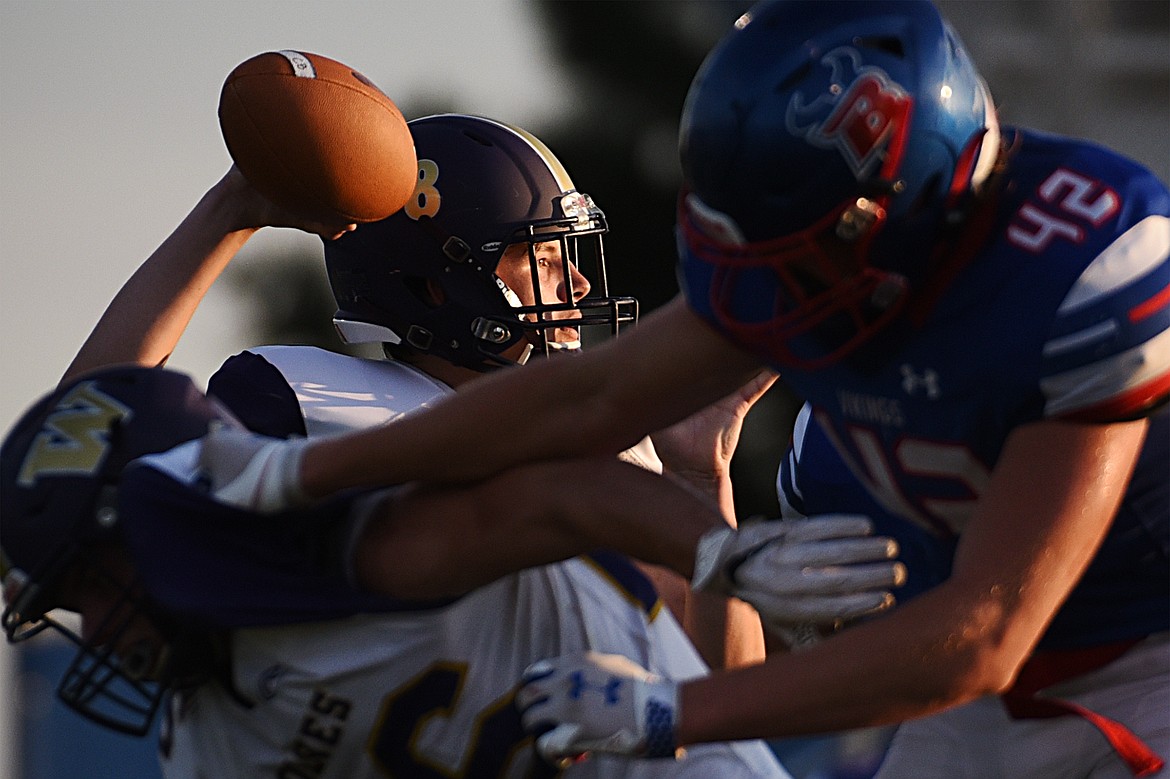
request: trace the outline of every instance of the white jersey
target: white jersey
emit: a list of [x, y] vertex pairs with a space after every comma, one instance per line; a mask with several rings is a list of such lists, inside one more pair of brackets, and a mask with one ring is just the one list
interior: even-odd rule
[[[367, 777], [530, 777], [556, 775], [535, 756], [531, 739], [521, 732], [513, 698], [523, 669], [537, 660], [583, 649], [623, 654], [663, 677], [688, 680], [708, 670], [675, 620], [631, 563], [618, 555], [600, 554], [512, 574], [440, 608], [362, 615], [326, 622], [233, 631], [231, 653], [235, 696], [216, 683], [175, 698], [162, 741], [162, 766], [168, 779], [267, 777], [286, 779], [360, 779]], [[421, 408], [451, 390], [400, 363], [359, 360], [305, 347], [252, 349], [282, 372], [298, 398], [309, 434], [380, 423]], [[692, 747], [681, 761], [598, 758], [576, 763], [560, 774], [566, 777], [787, 777], [769, 749], [759, 741]]]

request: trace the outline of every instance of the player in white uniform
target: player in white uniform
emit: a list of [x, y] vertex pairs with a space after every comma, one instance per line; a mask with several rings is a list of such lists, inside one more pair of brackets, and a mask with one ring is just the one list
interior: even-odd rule
[[[497, 571], [471, 581], [423, 580], [420, 586], [446, 588], [438, 595], [412, 592], [410, 601], [372, 597], [305, 571], [304, 546], [273, 567], [254, 562], [285, 542], [283, 528], [264, 521], [243, 532], [239, 512], [199, 494], [204, 478], [190, 446], [142, 461], [120, 488], [122, 523], [156, 621], [210, 629], [215, 683], [181, 684], [162, 746], [168, 775], [328, 776], [407, 775], [495, 776], [536, 769], [510, 703], [516, 679], [526, 663], [575, 647], [628, 654], [672, 679], [704, 674], [704, 665], [643, 577], [623, 557], [600, 554], [512, 576], [465, 595]], [[297, 419], [307, 428], [365, 426], [423, 408], [448, 391], [436, 377], [447, 357], [427, 361], [428, 373], [401, 363], [368, 362], [304, 351], [269, 350], [243, 356], [212, 383], [243, 418], [266, 411], [278, 426]], [[153, 364], [165, 358], [183, 325], [118, 303], [142, 302], [132, 294], [135, 283], [154, 280], [169, 261], [171, 269], [196, 236], [216, 223], [222, 190], [212, 192], [126, 287], [69, 371], [70, 378], [115, 358]], [[475, 360], [502, 363], [505, 352], [524, 354], [535, 343], [551, 350], [590, 318], [588, 312], [571, 327], [548, 325], [546, 317], [582, 317], [571, 297], [551, 313], [520, 310], [534, 328], [523, 328], [511, 306], [480, 312], [475, 325], [486, 339], [475, 347]], [[761, 743], [695, 749], [684, 764], [696, 776], [779, 776], [783, 773]], [[63, 696], [82, 712], [125, 729], [143, 729], [157, 697], [130, 720], [99, 708], [106, 688], [126, 680], [103, 671], [100, 680], [62, 686]], [[188, 316], [198, 297], [174, 288], [218, 272], [247, 236], [230, 229], [187, 276], [163, 273], [171, 286], [159, 291]], [[605, 231], [595, 207], [565, 184], [549, 207], [585, 209], [542, 224], [555, 235], [576, 224], [588, 235]], [[577, 273], [558, 241], [545, 240], [519, 254], [538, 276], [553, 262], [571, 279]], [[625, 763], [568, 769], [570, 774], [677, 775], [680, 766]], [[458, 117], [438, 124], [463, 121], [506, 137], [543, 157], [547, 151], [536, 141], [495, 123]], [[136, 536], [133, 516], [172, 517], [171, 531]], [[152, 667], [145, 641], [129, 653], [120, 641], [105, 642], [131, 666]], [[6, 622], [16, 632], [42, 615], [23, 600]], [[113, 339], [110, 333], [137, 321], [145, 335], [165, 331], [162, 338]], [[338, 248], [375, 239], [387, 220], [337, 242]], [[402, 339], [421, 352], [430, 334], [417, 322]], [[504, 293], [491, 271], [459, 282], [482, 294], [483, 281]], [[249, 404], [263, 395], [274, 366], [283, 373], [266, 403]], [[433, 311], [463, 292], [449, 290], [447, 296], [420, 302]], [[383, 563], [405, 569], [416, 560], [385, 555]], [[365, 516], [371, 504], [360, 501], [345, 517]], [[435, 292], [417, 278], [410, 281], [415, 294]], [[427, 526], [426, 517], [412, 509], [409, 520]], [[108, 651], [103, 658], [89, 669], [116, 662]], [[439, 246], [460, 253], [447, 234]], [[194, 512], [201, 518], [189, 526], [181, 520]], [[80, 640], [88, 658], [92, 634]], [[454, 548], [442, 562], [462, 559]], [[555, 336], [531, 339], [532, 330]], [[124, 354], [136, 342], [141, 353]], [[491, 553], [475, 549], [480, 561]]]
[[[113, 367], [68, 382], [28, 412], [5, 441], [0, 461], [4, 485], [5, 627], [16, 640], [54, 626], [79, 645], [78, 656], [61, 681], [60, 695], [71, 707], [102, 724], [127, 732], [144, 733], [166, 691], [174, 690], [161, 741], [162, 765], [167, 777], [551, 776], [532, 748], [513, 701], [518, 678], [535, 657], [581, 647], [630, 654], [669, 678], [686, 679], [707, 673], [705, 665], [647, 579], [621, 554], [599, 551], [558, 564], [528, 569], [481, 586], [491, 572], [466, 585], [443, 575], [419, 583], [431, 590], [406, 599], [376, 595], [354, 588], [336, 554], [347, 555], [344, 528], [357, 520], [403, 516], [405, 523], [440, 521], [394, 491], [344, 495], [311, 511], [259, 516], [225, 502], [201, 465], [202, 440], [189, 441], [211, 423], [238, 425], [218, 403], [204, 398], [183, 375], [145, 367]], [[623, 760], [570, 766], [564, 776], [685, 776], [782, 777], [786, 775], [762, 742], [714, 745], [692, 751], [681, 766]], [[387, 544], [380, 559], [388, 566], [412, 566], [412, 550]], [[44, 612], [58, 605], [81, 613], [80, 635]], [[486, 551], [454, 549], [438, 557], [455, 570]]]

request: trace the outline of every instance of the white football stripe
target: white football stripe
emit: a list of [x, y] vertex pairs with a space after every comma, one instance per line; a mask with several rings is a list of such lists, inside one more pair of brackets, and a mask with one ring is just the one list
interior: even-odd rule
[[299, 78], [316, 78], [316, 71], [310, 59], [302, 53], [291, 50], [282, 50], [276, 53], [278, 53], [286, 58], [292, 67], [294, 75]]

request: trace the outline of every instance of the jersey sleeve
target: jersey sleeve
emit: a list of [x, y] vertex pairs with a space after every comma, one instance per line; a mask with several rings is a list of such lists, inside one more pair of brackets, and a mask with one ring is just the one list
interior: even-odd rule
[[286, 438], [294, 435], [307, 436], [306, 424], [294, 390], [279, 370], [263, 357], [250, 351], [244, 351], [228, 359], [208, 381], [208, 393], [224, 403], [250, 431], [273, 437]]
[[[1170, 392], [1170, 217], [1165, 213], [1147, 213], [1115, 238], [1087, 264], [1060, 304], [1042, 354], [1040, 387], [1045, 399], [1045, 417], [1104, 422], [1144, 417], [1165, 403]], [[1165, 188], [1151, 183], [1152, 194], [1148, 211], [1167, 211]]]
[[444, 605], [452, 601], [403, 601], [360, 592], [351, 586], [339, 562], [342, 537], [337, 532], [354, 511], [361, 511], [367, 492], [344, 493], [307, 509], [259, 515], [217, 502], [196, 485], [184, 483], [152, 465], [141, 462], [125, 469], [118, 497], [123, 536], [147, 592], [165, 610], [200, 625], [218, 629], [294, 624], [341, 618], [356, 614], [421, 610]]

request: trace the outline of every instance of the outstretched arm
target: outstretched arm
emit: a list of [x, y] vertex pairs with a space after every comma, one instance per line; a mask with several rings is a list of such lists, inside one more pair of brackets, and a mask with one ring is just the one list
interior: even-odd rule
[[395, 422], [390, 426], [331, 439], [320, 439], [307, 450], [299, 469], [299, 482], [307, 496], [318, 497], [351, 487], [388, 485], [421, 479], [433, 482], [473, 481], [522, 463], [558, 458], [617, 454], [653, 431], [664, 428], [735, 391], [761, 370], [759, 361], [734, 346], [693, 314], [681, 297], [648, 316], [631, 331], [571, 359], [542, 361], [518, 371], [506, 370], [484, 377], [425, 412]]
[[516, 468], [478, 485], [430, 488], [417, 484], [391, 492], [369, 519], [355, 548], [354, 569], [358, 583], [368, 591], [403, 598], [429, 598], [459, 595], [519, 569], [554, 562], [599, 549], [615, 549], [690, 577], [693, 570], [695, 548], [703, 533], [726, 524], [714, 504], [677, 482], [612, 458], [594, 458], [586, 460], [564, 460]]
[[[740, 676], [721, 681], [718, 695], [703, 682], [683, 691], [683, 709], [692, 704], [679, 733], [683, 740], [721, 739], [734, 730], [744, 735], [805, 733], [883, 723], [920, 716], [985, 695], [1004, 692], [1094, 555], [1118, 507], [1144, 439], [1145, 420], [1107, 425], [1085, 425], [1046, 421], [1021, 428], [1011, 435], [990, 484], [960, 541], [951, 578], [883, 618], [851, 628], [812, 649], [775, 659]], [[735, 710], [721, 704], [717, 700], [740, 701]]]
[[760, 737], [783, 737], [888, 723], [923, 716], [974, 698], [1007, 690], [1062, 602], [1083, 573], [1105, 535], [1128, 482], [1148, 425], [1145, 421], [1092, 425], [1047, 421], [1024, 426], [1011, 435], [990, 483], [959, 544], [952, 578], [884, 617], [858, 625], [799, 653], [772, 656], [762, 665], [717, 674], [668, 689], [634, 669], [609, 670], [595, 658], [565, 658], [537, 665], [520, 697], [529, 729], [569, 724], [540, 739], [548, 756], [568, 756], [593, 747], [608, 735], [633, 733], [624, 743], [628, 754], [645, 754], [647, 721], [639, 711], [604, 704], [587, 696], [571, 699], [564, 694], [566, 673], [630, 679], [629, 689], [647, 689], [679, 713], [673, 732], [678, 744]]
[[353, 227], [305, 221], [277, 208], [252, 189], [234, 166], [203, 197], [168, 238], [144, 262], [118, 292], [64, 374], [63, 382], [96, 368], [129, 362], [152, 367], [165, 364], [210, 286], [247, 241], [263, 226], [289, 226], [332, 238]]

